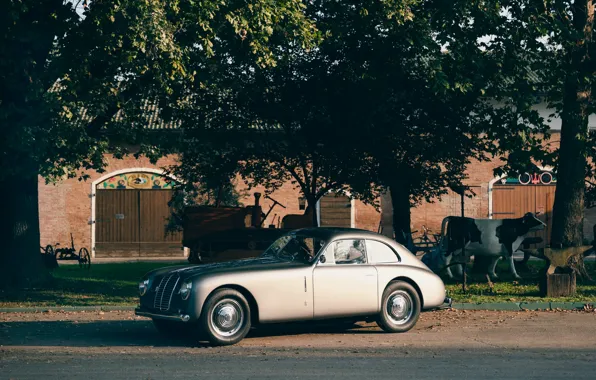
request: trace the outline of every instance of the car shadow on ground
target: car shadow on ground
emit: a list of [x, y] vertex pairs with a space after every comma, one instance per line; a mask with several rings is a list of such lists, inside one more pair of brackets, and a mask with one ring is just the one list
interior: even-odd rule
[[[95, 321], [64, 321], [0, 322], [0, 343], [5, 346], [60, 346], [83, 347], [106, 347], [110, 346], [121, 347], [125, 346], [182, 347], [188, 347], [207, 346], [209, 344], [191, 331], [184, 330], [180, 332], [180, 338], [168, 336], [158, 333], [150, 320], [142, 319], [140, 320]], [[382, 332], [373, 325], [362, 326], [358, 324], [339, 322], [335, 324], [327, 322], [321, 323], [290, 323], [258, 326], [250, 331], [246, 339], [268, 337], [310, 334], [377, 334]]]

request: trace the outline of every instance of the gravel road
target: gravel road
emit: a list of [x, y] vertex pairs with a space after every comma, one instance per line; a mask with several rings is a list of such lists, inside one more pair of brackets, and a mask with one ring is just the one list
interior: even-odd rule
[[78, 378], [91, 379], [163, 379], [167, 378], [286, 379], [302, 378], [325, 379], [432, 379], [442, 378], [475, 379], [530, 379], [559, 378], [596, 379], [596, 312], [499, 312], [446, 310], [424, 313], [415, 329], [405, 334], [385, 334], [374, 323], [340, 327], [330, 324], [299, 324], [279, 325], [254, 329], [246, 339], [236, 346], [212, 348], [187, 339], [167, 339], [157, 333], [148, 319], [136, 317], [130, 312], [73, 312], [0, 314], [0, 379]]

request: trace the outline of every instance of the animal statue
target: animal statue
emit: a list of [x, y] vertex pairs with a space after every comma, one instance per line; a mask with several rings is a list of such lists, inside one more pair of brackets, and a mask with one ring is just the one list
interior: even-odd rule
[[[488, 256], [492, 258], [487, 272], [492, 279], [499, 279], [494, 270], [499, 259], [504, 257], [508, 262], [512, 276], [516, 279], [521, 279], [516, 271], [512, 254], [520, 247], [527, 233], [544, 229], [546, 225], [532, 213], [526, 213], [523, 217], [510, 219], [477, 219], [464, 217], [450, 216], [442, 220], [440, 252], [439, 257], [434, 256], [434, 260], [444, 261], [445, 271], [448, 278], [453, 278], [450, 266], [452, 259], [465, 263], [470, 256]], [[453, 265], [457, 269], [458, 275], [462, 275], [463, 265]], [[463, 247], [465, 247], [465, 258], [461, 256]], [[432, 254], [427, 260], [432, 260]]]

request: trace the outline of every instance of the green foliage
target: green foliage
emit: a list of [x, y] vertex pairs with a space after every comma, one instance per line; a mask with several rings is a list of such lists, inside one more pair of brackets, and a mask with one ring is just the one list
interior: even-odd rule
[[[2, 166], [13, 170], [4, 170], [2, 176], [30, 176], [39, 173], [53, 180], [65, 176], [86, 178], [85, 171], [90, 169], [103, 170], [105, 153], [110, 152], [119, 157], [129, 152], [122, 147], [124, 142], [150, 147], [153, 135], [146, 133], [146, 127], [158, 120], [170, 122], [172, 105], [186, 100], [192, 89], [198, 88], [218, 71], [213, 60], [236, 55], [261, 67], [276, 64], [268, 41], [273, 37], [309, 47], [318, 33], [304, 15], [302, 2], [298, 0], [278, 0], [257, 5], [235, 0], [191, 1], [171, 1], [93, 0], [81, 19], [71, 3], [60, 0], [39, 1], [25, 0], [3, 2], [0, 9], [2, 30], [0, 36], [2, 97], [0, 101], [0, 119], [3, 149]], [[147, 151], [155, 157], [159, 152]]]
[[235, 61], [207, 87], [213, 94], [210, 105], [189, 103], [180, 115], [185, 136], [190, 143], [183, 148], [183, 171], [196, 177], [224, 157], [218, 147], [214, 156], [201, 155], [203, 146], [195, 142], [222, 138], [228, 142], [226, 160], [230, 158], [230, 172], [239, 173], [251, 185], [263, 185], [271, 192], [289, 180], [301, 190], [311, 205], [328, 191], [348, 191], [355, 197], [373, 203], [380, 189], [396, 177], [406, 178], [413, 203], [445, 193], [448, 186], [464, 180], [464, 170], [471, 158], [486, 159], [486, 152], [496, 151], [485, 132], [493, 124], [502, 122], [502, 118], [482, 96], [498, 72], [498, 60], [479, 49], [476, 40], [487, 33], [486, 23], [480, 22], [472, 29], [464, 25], [472, 19], [494, 17], [493, 13], [485, 15], [480, 6], [464, 1], [448, 6], [440, 2], [396, 1], [335, 2], [311, 1], [305, 12], [316, 24], [324, 38], [314, 50], [292, 45], [278, 48], [277, 66], [263, 69], [249, 63]]
[[[558, 183], [555, 199], [552, 235], [552, 242], [569, 246], [582, 245], [582, 225], [586, 180], [588, 180], [588, 202], [592, 191], [590, 183], [594, 183], [594, 135], [588, 132], [588, 117], [596, 111], [593, 95], [596, 84], [596, 62], [591, 52], [596, 48], [594, 37], [594, 4], [592, 0], [570, 1], [512, 0], [503, 2], [494, 2], [502, 11], [497, 22], [493, 40], [487, 46], [488, 52], [503, 57], [502, 72], [510, 78], [495, 87], [497, 94], [507, 99], [513, 110], [511, 115], [518, 116], [513, 122], [509, 133], [500, 130], [493, 138], [498, 141], [501, 151], [513, 151], [502, 169], [506, 171], [522, 171], [536, 164], [553, 166], [557, 172]], [[554, 111], [550, 117], [559, 117], [562, 122], [560, 147], [548, 145], [549, 135], [545, 121], [532, 110], [532, 106], [542, 101], [546, 102]]]

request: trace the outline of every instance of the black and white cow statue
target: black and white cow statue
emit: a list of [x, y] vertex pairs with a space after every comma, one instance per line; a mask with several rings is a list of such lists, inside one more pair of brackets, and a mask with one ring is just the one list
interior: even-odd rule
[[[452, 216], [447, 217], [442, 221], [441, 242], [438, 253], [447, 268], [445, 270], [447, 277], [453, 278], [449, 265], [454, 257], [461, 257], [456, 261], [465, 262], [471, 256], [487, 256], [492, 257], [489, 267], [489, 276], [493, 279], [497, 279], [495, 268], [498, 260], [502, 257], [508, 260], [512, 276], [516, 279], [522, 279], [515, 270], [513, 254], [521, 245], [527, 233], [544, 229], [546, 225], [532, 213], [527, 213], [523, 217], [512, 219], [477, 219]], [[453, 265], [457, 269], [458, 275], [462, 275], [462, 265]], [[461, 255], [463, 246], [465, 246], [465, 261]]]

